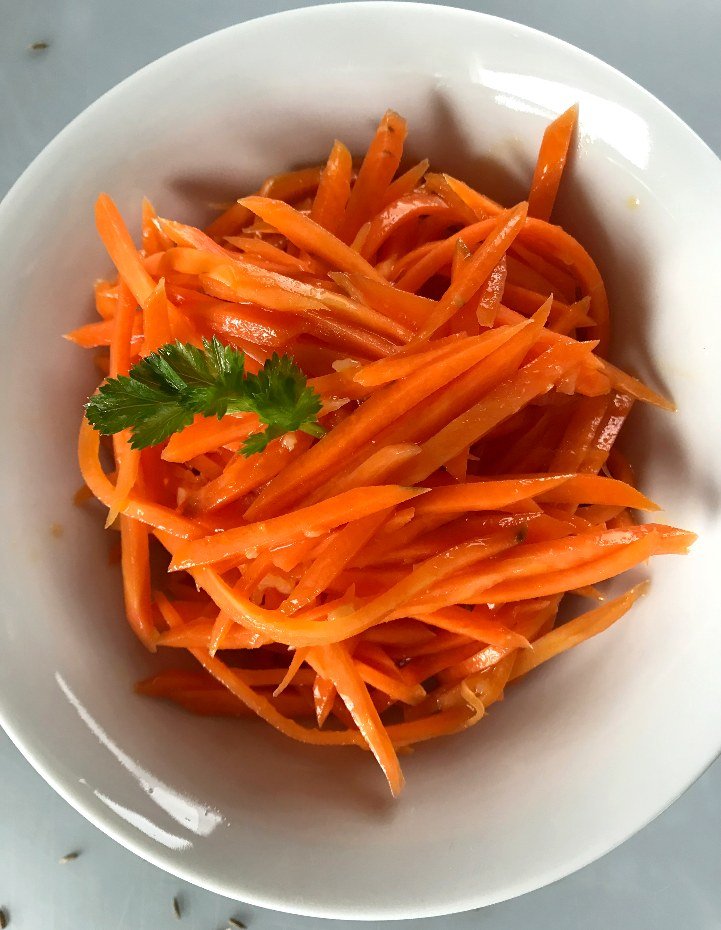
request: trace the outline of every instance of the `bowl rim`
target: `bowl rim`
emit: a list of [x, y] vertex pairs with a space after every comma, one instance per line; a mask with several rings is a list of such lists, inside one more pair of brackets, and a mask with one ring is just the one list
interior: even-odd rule
[[[252, 888], [243, 889], [241, 899], [237, 889], [173, 858], [171, 850], [166, 854], [129, 826], [115, 819], [101, 807], [95, 808], [74, 782], [65, 780], [38, 756], [31, 746], [32, 738], [23, 734], [7, 712], [0, 687], [0, 725], [21, 754], [40, 775], [66, 802], [95, 827], [143, 860], [184, 881], [230, 899], [279, 912], [309, 917], [360, 921], [418, 919], [446, 916], [496, 904], [550, 885], [591, 864], [624, 843], [671, 806], [721, 757], [721, 736], [698, 771], [691, 771], [675, 795], [640, 822], [635, 822], [611, 843], [605, 841], [589, 845], [559, 865], [541, 870], [533, 881], [509, 882], [493, 894], [469, 895], [449, 909], [449, 904], [440, 902], [433, 906], [406, 905], [403, 910], [387, 908], [358, 910], [356, 906], [331, 906], [304, 902], [301, 910], [279, 895], [275, 897], [254, 893]], [[720, 169], [721, 160], [706, 142], [677, 114], [641, 85], [613, 66], [567, 41], [517, 21], [479, 11], [412, 0], [355, 0], [355, 2], [325, 3], [260, 15], [213, 31], [181, 45], [146, 64], [107, 90], [79, 113], [45, 145], [18, 177], [0, 202], [0, 230], [8, 208], [33, 184], [34, 176], [53, 160], [55, 149], [98, 111], [112, 103], [127, 87], [143, 81], [170, 58], [216, 40], [218, 36], [245, 30], [317, 15], [330, 16], [361, 15], [377, 17], [413, 12], [427, 17], [452, 18], [489, 22], [497, 29], [518, 31], [553, 48], [570, 52], [601, 75], [606, 74], [621, 82], [638, 98], [669, 122]]]

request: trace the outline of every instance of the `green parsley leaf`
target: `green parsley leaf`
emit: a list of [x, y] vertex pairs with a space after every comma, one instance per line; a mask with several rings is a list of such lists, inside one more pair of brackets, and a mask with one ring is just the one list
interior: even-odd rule
[[195, 415], [223, 417], [226, 413], [254, 412], [267, 429], [248, 437], [240, 451], [247, 456], [263, 451], [271, 440], [293, 430], [302, 430], [314, 436], [322, 436], [324, 431], [317, 421], [321, 401], [291, 357], [274, 354], [257, 375], [245, 374], [244, 354], [213, 337], [212, 341], [203, 340], [203, 349], [178, 342], [165, 345], [133, 366], [128, 375], [107, 380], [86, 405], [86, 414], [91, 426], [106, 436], [128, 428], [131, 432], [130, 446], [139, 449], [162, 442], [191, 423]]

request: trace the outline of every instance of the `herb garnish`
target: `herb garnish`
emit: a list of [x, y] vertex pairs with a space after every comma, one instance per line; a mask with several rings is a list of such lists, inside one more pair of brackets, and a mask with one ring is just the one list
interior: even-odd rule
[[324, 431], [317, 421], [321, 400], [291, 357], [274, 354], [256, 374], [245, 373], [245, 354], [232, 346], [225, 346], [214, 336], [211, 341], [203, 340], [203, 349], [178, 342], [166, 344], [134, 365], [128, 375], [108, 379], [86, 405], [87, 418], [91, 425], [102, 434], [111, 435], [128, 428], [131, 432], [130, 445], [137, 450], [160, 443], [189, 425], [196, 415], [221, 418], [228, 413], [253, 412], [267, 429], [252, 434], [245, 440], [240, 451], [247, 456], [263, 451], [271, 440], [292, 431], [300, 430], [314, 436], [322, 436]]

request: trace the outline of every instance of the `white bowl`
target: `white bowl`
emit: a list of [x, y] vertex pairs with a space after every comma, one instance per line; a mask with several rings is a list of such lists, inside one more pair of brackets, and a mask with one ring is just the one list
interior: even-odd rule
[[[0, 718], [12, 738], [44, 777], [87, 818], [136, 853], [179, 876], [229, 896], [290, 912], [329, 917], [372, 918], [420, 917], [475, 908], [542, 886], [594, 860], [640, 828], [678, 796], [718, 753], [721, 740], [721, 602], [719, 596], [719, 406], [721, 374], [718, 279], [721, 262], [721, 164], [697, 137], [657, 100], [610, 67], [555, 39], [500, 19], [429, 5], [358, 3], [290, 12], [227, 29], [176, 51], [121, 84], [76, 119], [32, 164], [0, 207], [0, 290], [4, 303], [0, 366], [4, 462], [0, 637]], [[647, 492], [668, 506], [665, 519], [701, 533], [690, 557], [658, 560], [651, 567], [652, 593], [612, 630], [532, 675], [473, 731], [424, 746], [403, 760], [408, 786], [401, 801], [391, 801], [368, 753], [299, 747], [261, 725], [199, 719], [133, 694], [132, 683], [156, 662], [135, 643], [123, 619], [118, 571], [107, 564], [108, 541], [99, 518], [71, 504], [79, 480], [74, 450], [81, 403], [96, 380], [91, 361], [59, 335], [90, 317], [91, 282], [109, 268], [93, 229], [92, 204], [99, 191], [108, 189], [128, 216], [137, 218], [141, 194], [149, 194], [162, 214], [202, 222], [216, 203], [250, 190], [269, 172], [322, 159], [336, 136], [361, 153], [381, 112], [392, 106], [410, 119], [410, 152], [469, 179], [511, 204], [526, 193], [538, 142], [549, 119], [579, 100], [580, 139], [560, 197], [558, 216], [595, 255], [609, 284], [619, 360], [673, 395], [681, 411], [675, 416], [639, 410], [626, 431]]]

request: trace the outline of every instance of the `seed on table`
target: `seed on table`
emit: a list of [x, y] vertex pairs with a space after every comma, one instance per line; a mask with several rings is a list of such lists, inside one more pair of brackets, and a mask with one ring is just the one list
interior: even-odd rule
[[78, 858], [81, 852], [76, 851], [72, 851], [63, 856], [59, 860], [59, 864], [65, 864], [74, 860]]

